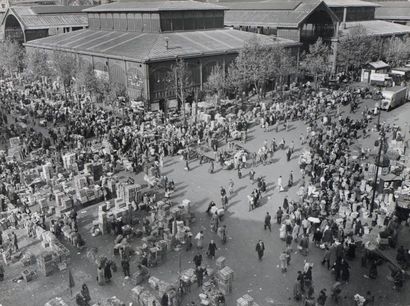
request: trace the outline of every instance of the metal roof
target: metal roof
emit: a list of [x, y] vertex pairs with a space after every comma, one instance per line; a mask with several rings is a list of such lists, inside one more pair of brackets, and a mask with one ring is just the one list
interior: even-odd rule
[[161, 33], [124, 32], [110, 31], [82, 30], [57, 35], [27, 42], [24, 46], [49, 49], [54, 50], [61, 50], [83, 54], [142, 62], [160, 61], [173, 59], [178, 56], [183, 57], [192, 57], [230, 53], [236, 53], [244, 46], [245, 42], [253, 37], [257, 36], [260, 42], [265, 45], [299, 46], [300, 43], [285, 39], [274, 38], [270, 36], [254, 34], [249, 32], [226, 29], [221, 29], [217, 30], [210, 30], [183, 32]]
[[31, 9], [34, 13], [39, 14], [52, 14], [71, 13], [82, 13], [82, 10], [91, 7], [89, 6], [73, 6], [53, 5], [41, 5], [37, 6], [31, 7]]
[[347, 36], [351, 30], [360, 26], [364, 28], [368, 36], [386, 36], [401, 35], [410, 34], [410, 26], [403, 25], [395, 23], [385, 21], [381, 20], [371, 20], [367, 21], [346, 22], [346, 29], [340, 28], [339, 31], [341, 39], [343, 39], [343, 36]]
[[[235, 9], [231, 5], [229, 10], [225, 12], [225, 25], [230, 26], [266, 26], [275, 28], [278, 27], [289, 27], [296, 28], [317, 8], [322, 5], [326, 7], [333, 20], [337, 20], [337, 18], [331, 10], [326, 5], [322, 0], [304, 0], [297, 5], [294, 9], [268, 9], [270, 1], [263, 2], [266, 6], [264, 9], [261, 2], [258, 9]], [[249, 1], [249, 7], [253, 4]]]
[[7, 16], [11, 14], [15, 16], [26, 30], [43, 29], [62, 27], [84, 27], [88, 26], [88, 20], [86, 14], [81, 12], [73, 13], [53, 13], [49, 10], [50, 13], [40, 14], [36, 13], [37, 6], [32, 7], [26, 6], [21, 6], [19, 7], [13, 7], [9, 8], [7, 12], [2, 21], [3, 24], [7, 17]]
[[224, 10], [226, 9], [222, 6], [210, 3], [205, 3], [194, 1], [154, 1], [148, 2], [116, 2], [97, 6], [83, 10], [86, 12], [148, 12], [171, 11], [176, 11], [199, 10]]
[[274, 0], [272, 1], [268, 1], [246, 2], [219, 2], [219, 4], [229, 9], [238, 10], [293, 10], [297, 8], [303, 1], [286, 1]]
[[379, 60], [380, 61], [372, 62], [368, 63], [369, 66], [371, 66], [376, 69], [382, 69], [391, 67], [388, 65], [390, 64], [388, 64], [383, 61]]
[[391, 2], [384, 2], [380, 3], [381, 7], [376, 8], [375, 14], [375, 18], [377, 19], [396, 20], [410, 20], [410, 2], [406, 1], [402, 1], [398, 2], [393, 1]]
[[378, 7], [381, 5], [374, 3], [365, 1], [355, 0], [324, 0], [326, 4], [330, 7]]

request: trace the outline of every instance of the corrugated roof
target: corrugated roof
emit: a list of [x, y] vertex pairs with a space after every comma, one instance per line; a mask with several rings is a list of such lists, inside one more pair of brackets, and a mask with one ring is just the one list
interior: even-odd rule
[[341, 38], [348, 35], [351, 30], [360, 26], [361, 26], [366, 30], [366, 34], [370, 36], [388, 36], [397, 35], [410, 34], [410, 26], [407, 26], [395, 23], [385, 21], [381, 20], [371, 20], [367, 21], [346, 22], [346, 29], [340, 29]]
[[91, 6], [72, 6], [52, 5], [38, 5], [40, 6], [31, 7], [32, 11], [37, 14], [51, 14], [70, 13], [81, 13], [83, 9], [89, 8]]
[[365, 1], [355, 0], [324, 0], [326, 4], [330, 7], [378, 7], [381, 5], [374, 3]]
[[[20, 7], [13, 7], [9, 9], [17, 18], [23, 25], [27, 30], [36, 29], [43, 29], [61, 27], [84, 27], [88, 26], [88, 21], [86, 13], [58, 13], [37, 14], [34, 10], [35, 7], [22, 6]], [[10, 12], [6, 13], [10, 15]]]
[[230, 26], [263, 26], [276, 27], [280, 26], [285, 27], [299, 27], [300, 23], [312, 13], [317, 7], [323, 3], [322, 1], [318, 0], [316, 1], [302, 1], [294, 10], [280, 10], [274, 9], [270, 10], [266, 9], [264, 10], [253, 10], [231, 9], [225, 12], [225, 25]]
[[229, 9], [238, 10], [293, 10], [297, 8], [301, 3], [301, 1], [281, 1], [277, 0], [276, 1], [272, 1], [238, 2], [219, 2], [219, 4]]
[[375, 18], [377, 19], [396, 20], [410, 20], [410, 2], [406, 1], [402, 1], [398, 2], [394, 1], [392, 2], [381, 2], [381, 7], [376, 8], [375, 14]]
[[177, 56], [185, 57], [194, 56], [202, 56], [214, 54], [233, 53], [237, 52], [246, 44], [244, 43], [256, 35], [261, 43], [265, 45], [270, 45], [281, 44], [287, 46], [297, 46], [301, 44], [290, 40], [269, 37], [243, 31], [224, 29], [216, 30], [184, 32], [162, 33], [123, 32], [109, 31], [82, 30], [53, 36], [27, 42], [25, 45], [29, 47], [38, 47], [42, 48], [63, 50], [85, 54], [130, 60], [134, 61], [143, 62], [165, 60], [171, 59]]
[[376, 69], [381, 69], [390, 67], [389, 64], [385, 63], [386, 62], [379, 60], [381, 61], [371, 62], [367, 64], [369, 65]]
[[384, 2], [378, 2], [379, 5], [383, 7], [410, 7], [410, 2], [408, 1], [386, 1]]
[[116, 2], [97, 6], [83, 10], [86, 12], [112, 12], [145, 11], [149, 12], [168, 11], [195, 10], [222, 10], [226, 9], [222, 6], [209, 3], [205, 3], [194, 1], [154, 1], [150, 2]]

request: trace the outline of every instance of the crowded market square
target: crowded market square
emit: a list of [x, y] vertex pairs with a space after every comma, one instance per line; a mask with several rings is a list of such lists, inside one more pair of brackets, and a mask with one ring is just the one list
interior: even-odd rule
[[[286, 3], [213, 3], [194, 1], [125, 1], [82, 7], [54, 5], [13, 6], [4, 14], [5, 39], [0, 45], [0, 306], [38, 305], [43, 306], [160, 306], [259, 306], [335, 306], [410, 306], [408, 286], [410, 258], [410, 162], [407, 143], [410, 136], [410, 43], [408, 26], [379, 20], [368, 20], [381, 5], [364, 2], [304, 0]], [[259, 20], [267, 13], [276, 27]], [[65, 29], [55, 29], [48, 13]], [[369, 27], [376, 24], [385, 26], [383, 33]], [[278, 16], [285, 12], [289, 18], [285, 23]], [[48, 31], [38, 28], [35, 21], [46, 25]], [[69, 19], [79, 24], [65, 24]]]

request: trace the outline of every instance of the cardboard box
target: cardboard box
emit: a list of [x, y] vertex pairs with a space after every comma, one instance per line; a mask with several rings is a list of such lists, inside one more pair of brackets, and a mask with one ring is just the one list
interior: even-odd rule
[[155, 290], [158, 288], [160, 280], [157, 278], [153, 276], [151, 276], [148, 281], [148, 284], [149, 282], [151, 288]]
[[230, 267], [226, 266], [224, 268], [220, 270], [218, 274], [220, 278], [220, 279], [227, 280], [233, 280], [234, 278], [234, 273], [232, 269]]
[[68, 306], [68, 304], [60, 297], [56, 297], [52, 299], [45, 304], [45, 306]]
[[221, 256], [217, 258], [216, 262], [216, 266], [221, 269], [225, 267], [226, 263], [226, 258], [222, 256]]
[[140, 286], [137, 286], [132, 289], [131, 288], [131, 293], [133, 302], [136, 302], [138, 306], [140, 303], [140, 297], [142, 293], [146, 290], [144, 287]]

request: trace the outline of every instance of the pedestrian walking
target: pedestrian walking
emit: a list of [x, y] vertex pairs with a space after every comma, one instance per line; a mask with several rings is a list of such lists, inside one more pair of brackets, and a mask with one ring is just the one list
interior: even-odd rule
[[206, 273], [207, 275], [207, 273], [206, 269], [200, 266], [196, 268], [195, 273], [197, 280], [198, 288], [200, 288], [203, 284], [203, 278]]
[[289, 256], [286, 250], [283, 250], [279, 257], [280, 263], [280, 265], [282, 273], [286, 273], [287, 271], [288, 264], [288, 260]]
[[321, 261], [322, 265], [326, 264], [328, 271], [330, 268], [330, 261], [331, 253], [329, 248], [326, 244], [325, 247], [325, 251], [322, 262]]
[[124, 276], [126, 279], [130, 277], [130, 266], [129, 259], [126, 257], [124, 257], [121, 261], [122, 271], [123, 269]]
[[280, 192], [284, 191], [282, 179], [282, 176], [279, 176], [278, 181], [278, 191]]
[[215, 255], [217, 248], [217, 247], [214, 241], [212, 240], [211, 240], [208, 246], [208, 257], [212, 259], [215, 259]]
[[225, 211], [226, 210], [228, 205], [228, 198], [226, 194], [225, 195], [221, 197], [221, 201], [222, 207]]
[[232, 179], [231, 178], [229, 182], [229, 186], [228, 190], [230, 195], [232, 195], [234, 192], [234, 183]]
[[169, 304], [169, 298], [167, 293], [166, 292], [162, 295], [161, 300], [161, 306], [168, 306]]
[[18, 239], [16, 234], [14, 233], [16, 232], [12, 232], [12, 241], [15, 252], [17, 252], [19, 250], [18, 243]]
[[214, 162], [211, 160], [210, 164], [209, 173], [212, 174], [213, 174], [214, 170]]
[[203, 231], [201, 231], [196, 235], [195, 239], [197, 240], [197, 247], [198, 249], [202, 249], [203, 247], [204, 236]]
[[265, 245], [264, 244], [260, 239], [256, 245], [256, 251], [258, 255], [258, 259], [261, 260], [262, 260], [264, 253], [265, 249]]
[[288, 183], [288, 187], [291, 188], [293, 186], [294, 178], [293, 174], [293, 170], [292, 169], [289, 175]]
[[86, 304], [87, 305], [89, 305], [89, 303], [91, 300], [91, 299], [88, 287], [84, 282], [82, 285], [81, 292], [81, 294], [83, 297]]
[[5, 271], [3, 266], [1, 262], [0, 264], [0, 281], [3, 281], [4, 279], [4, 277]]
[[288, 148], [286, 154], [287, 158], [287, 162], [288, 162], [292, 159], [291, 158], [292, 153], [290, 148]]
[[194, 256], [193, 261], [194, 263], [196, 268], [200, 266], [201, 266], [202, 260], [202, 256], [199, 252]]
[[220, 237], [222, 244], [225, 244], [227, 240], [227, 238], [226, 225], [224, 225], [218, 228], [218, 236]]
[[281, 224], [282, 221], [283, 211], [281, 207], [279, 207], [276, 213], [277, 224]]
[[254, 169], [251, 169], [249, 173], [249, 176], [252, 183], [253, 185], [254, 181], [256, 172], [255, 173]]
[[325, 288], [321, 290], [317, 299], [317, 305], [320, 306], [324, 306], [326, 302], [327, 298], [326, 290]]
[[264, 225], [264, 230], [266, 230], [268, 228], [270, 231], [271, 233], [271, 216], [268, 211], [265, 216]]

